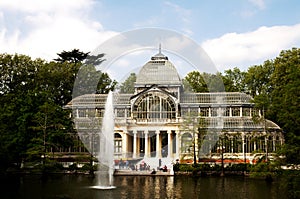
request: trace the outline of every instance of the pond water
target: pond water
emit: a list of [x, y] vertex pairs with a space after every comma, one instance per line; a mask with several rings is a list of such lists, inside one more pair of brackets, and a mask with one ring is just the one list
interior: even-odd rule
[[165, 177], [167, 176], [118, 176], [114, 177], [114, 185], [118, 188], [109, 190], [98, 190], [89, 188], [95, 184], [95, 179], [85, 175], [53, 175], [43, 178], [39, 175], [26, 175], [24, 176], [8, 176], [1, 178], [1, 194], [0, 198], [5, 199], [53, 199], [57, 198], [72, 199], [96, 199], [106, 198], [104, 199], [115, 198], [119, 199], [136, 198], [138, 199], [143, 198], [183, 198], [187, 199], [204, 198], [239, 198], [244, 199], [249, 198], [287, 198], [288, 186], [285, 185], [286, 181], [278, 180], [271, 182], [267, 182], [264, 180], [251, 179], [242, 177], [206, 177], [196, 178], [185, 176]]

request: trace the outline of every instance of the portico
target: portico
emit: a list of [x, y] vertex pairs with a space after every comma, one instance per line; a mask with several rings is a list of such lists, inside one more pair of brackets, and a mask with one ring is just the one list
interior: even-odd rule
[[118, 154], [124, 158], [138, 158], [142, 157], [153, 158], [161, 158], [165, 157], [172, 158], [179, 158], [179, 147], [178, 143], [179, 135], [175, 133], [177, 131], [171, 129], [167, 130], [159, 130], [144, 129], [140, 130], [132, 130], [120, 133], [122, 140], [122, 153]]

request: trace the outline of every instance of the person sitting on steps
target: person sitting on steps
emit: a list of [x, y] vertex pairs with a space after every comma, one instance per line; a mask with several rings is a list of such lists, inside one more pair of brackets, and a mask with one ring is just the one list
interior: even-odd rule
[[166, 164], [163, 168], [163, 172], [167, 172], [167, 167]]

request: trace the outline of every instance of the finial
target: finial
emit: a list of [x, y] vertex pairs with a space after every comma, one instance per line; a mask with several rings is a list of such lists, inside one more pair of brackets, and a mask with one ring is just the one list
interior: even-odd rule
[[159, 43], [159, 54], [161, 54], [161, 43]]

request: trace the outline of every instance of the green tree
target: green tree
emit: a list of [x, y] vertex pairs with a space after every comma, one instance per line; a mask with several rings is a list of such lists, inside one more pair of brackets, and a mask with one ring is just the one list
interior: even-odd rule
[[95, 66], [90, 64], [89, 65], [83, 64], [85, 65], [81, 65], [81, 66], [76, 77], [76, 79], [74, 83], [74, 87], [72, 96], [75, 97], [86, 94], [90, 94], [94, 93], [101, 94], [108, 94], [109, 92], [110, 91], [115, 89], [117, 84], [117, 80], [112, 80], [107, 73], [104, 73], [98, 70], [96, 70]]
[[201, 73], [198, 71], [193, 71], [189, 73], [188, 73], [186, 77], [183, 80], [184, 87], [186, 91], [199, 92], [221, 92], [225, 91], [224, 89], [223, 78], [221, 73], [212, 74], [208, 73]]
[[105, 54], [103, 53], [96, 55], [88, 55], [84, 61], [84, 64], [88, 65], [92, 65], [96, 66], [101, 64], [101, 63], [106, 60], [104, 59], [103, 58]]
[[60, 63], [51, 61], [53, 62], [48, 62], [43, 64], [37, 72], [34, 79], [36, 86], [34, 92], [44, 97], [43, 100], [51, 100], [58, 105], [63, 106], [69, 102], [72, 98], [72, 91], [77, 72], [81, 64], [68, 63], [66, 62]]
[[235, 67], [235, 68], [227, 70], [225, 70], [223, 78], [223, 82], [225, 87], [226, 92], [244, 92], [246, 91], [245, 82], [244, 83], [246, 72], [241, 71], [239, 68]]
[[207, 85], [209, 92], [224, 92], [225, 90], [224, 86], [223, 77], [221, 73], [219, 72], [215, 73], [217, 74], [203, 73], [203, 75], [204, 79], [207, 84]]
[[72, 146], [72, 141], [70, 133], [74, 133], [72, 121], [69, 119], [68, 112], [62, 109], [62, 107], [52, 102], [46, 102], [38, 107], [38, 112], [34, 113], [32, 120], [32, 125], [31, 127], [33, 136], [30, 143], [28, 147], [27, 153], [31, 159], [34, 155], [37, 159], [41, 157], [46, 158], [46, 152], [51, 150], [53, 152], [60, 147], [66, 148]]
[[129, 77], [120, 85], [120, 93], [129, 93], [133, 94], [134, 92], [134, 84], [136, 81], [136, 75], [135, 73], [131, 73]]
[[277, 122], [285, 131], [285, 137], [286, 143], [285, 148], [287, 160], [290, 162], [300, 164], [300, 113], [299, 109], [300, 99], [300, 94], [299, 90], [300, 86], [300, 49], [294, 48], [291, 50], [282, 51], [278, 57], [274, 61], [274, 66], [275, 68], [271, 78], [273, 89], [271, 93], [271, 98], [270, 115], [272, 116], [272, 120]]
[[[71, 99], [70, 85], [74, 78], [73, 74], [72, 67], [67, 67], [67, 63], [48, 63], [40, 59], [32, 60], [30, 57], [22, 55], [17, 55], [0, 54], [1, 72], [1, 89], [0, 98], [1, 108], [0, 117], [1, 121], [0, 128], [0, 141], [2, 144], [2, 148], [7, 154], [2, 153], [1, 159], [5, 160], [5, 168], [13, 163], [20, 164], [23, 160], [27, 159], [30, 152], [34, 153], [32, 146], [37, 142], [36, 135], [32, 128], [35, 124], [35, 116], [40, 112], [39, 107], [46, 103], [55, 105], [56, 107], [60, 107], [61, 111], [66, 112], [62, 110], [62, 106], [66, 102]], [[71, 122], [70, 118], [63, 117], [60, 115], [58, 110], [55, 111], [56, 117], [52, 117], [52, 122], [58, 123], [58, 119], [62, 122]], [[68, 76], [69, 72], [73, 75]]]
[[55, 61], [63, 63], [63, 62], [76, 63], [82, 62], [88, 57], [89, 53], [90, 52], [86, 53], [83, 52], [78, 49], [74, 49], [70, 51], [62, 51], [61, 53], [57, 53], [57, 54], [59, 57], [53, 60], [55, 60]]
[[186, 89], [185, 90], [196, 92], [208, 92], [207, 84], [206, 83], [201, 73], [197, 71], [193, 71], [189, 73], [188, 73], [186, 77], [185, 77], [183, 81]]
[[115, 80], [110, 79], [109, 75], [106, 73], [104, 73], [100, 72], [100, 78], [97, 86], [97, 90], [96, 93], [99, 94], [108, 94], [110, 90], [111, 91], [114, 90], [117, 84], [117, 81]]
[[271, 77], [274, 71], [274, 65], [273, 61], [267, 60], [261, 65], [256, 65], [249, 68], [246, 74], [245, 79], [245, 83], [247, 88], [247, 92], [253, 97], [259, 96], [259, 95], [267, 97], [272, 91], [273, 88], [271, 80]]
[[24, 158], [26, 151], [26, 146], [31, 139], [31, 135], [28, 128], [31, 124], [32, 115], [37, 111], [35, 106], [39, 99], [33, 91], [36, 86], [35, 78], [37, 72], [45, 62], [39, 59], [33, 60], [30, 57], [22, 55], [17, 55], [0, 54], [1, 85], [0, 100], [1, 105], [0, 120], [1, 118], [0, 129], [0, 141], [2, 144], [3, 151], [7, 151], [3, 158], [8, 162], [4, 163], [7, 166], [14, 163], [20, 164]]
[[[192, 151], [190, 151], [190, 154], [193, 158], [194, 166], [197, 162], [197, 158], [198, 160], [202, 154], [201, 147], [203, 143], [205, 136], [207, 132], [207, 126], [206, 122], [204, 118], [200, 116], [191, 114], [188, 114], [184, 116], [184, 122], [182, 123], [180, 127], [180, 131], [181, 135], [183, 135], [188, 132], [191, 133], [192, 137], [191, 143], [188, 144], [190, 144], [190, 148], [192, 148]], [[198, 152], [198, 157], [197, 155]]]

